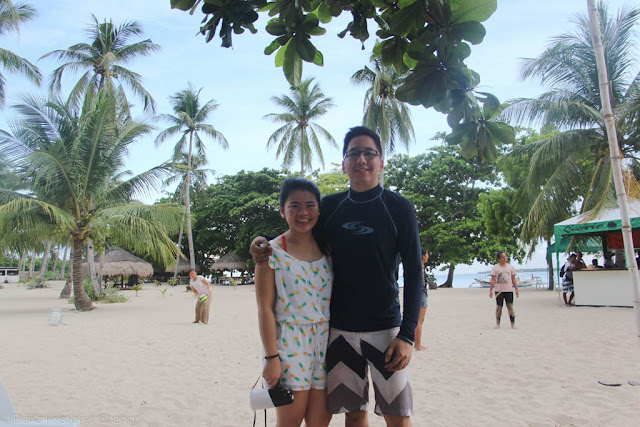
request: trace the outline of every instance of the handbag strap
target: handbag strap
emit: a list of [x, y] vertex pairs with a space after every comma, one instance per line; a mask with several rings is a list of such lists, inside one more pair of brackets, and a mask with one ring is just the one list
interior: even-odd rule
[[[266, 419], [267, 413], [266, 409], [264, 409], [264, 423], [265, 427], [267, 427], [267, 417]], [[253, 427], [255, 427], [256, 423], [257, 414], [255, 410], [254, 409], [254, 414]], [[252, 387], [253, 390], [256, 386], [261, 377], [259, 376], [256, 381]]]

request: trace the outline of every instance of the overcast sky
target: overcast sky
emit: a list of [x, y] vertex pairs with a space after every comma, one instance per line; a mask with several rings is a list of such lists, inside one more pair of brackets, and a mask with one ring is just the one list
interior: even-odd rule
[[[197, 32], [202, 15], [189, 16], [186, 12], [170, 9], [169, 0], [29, 0], [40, 16], [22, 27], [20, 35], [4, 34], [0, 40], [2, 46], [36, 63], [47, 77], [58, 64], [52, 59], [37, 60], [45, 53], [87, 41], [86, 30], [92, 13], [100, 20], [111, 18], [117, 24], [125, 20], [136, 20], [144, 27], [145, 36], [161, 46], [161, 51], [126, 66], [143, 76], [143, 84], [156, 100], [159, 113], [171, 113], [168, 97], [191, 82], [196, 88], [202, 88], [201, 100], [215, 99], [220, 106], [210, 117], [210, 121], [229, 141], [230, 149], [225, 151], [211, 141], [207, 149], [209, 165], [219, 175], [236, 173], [241, 170], [259, 170], [265, 167], [280, 169], [281, 162], [275, 158], [275, 150], [266, 151], [266, 141], [278, 126], [262, 117], [279, 111], [269, 98], [288, 93], [289, 87], [280, 68], [274, 67], [274, 56], [264, 56], [263, 51], [273, 38], [264, 31], [265, 17], [258, 22], [258, 34], [234, 35], [232, 49], [223, 49], [217, 37], [208, 44]], [[465, 63], [481, 75], [481, 90], [493, 93], [501, 100], [538, 95], [542, 89], [535, 84], [518, 80], [520, 58], [537, 56], [552, 37], [568, 30], [570, 17], [576, 13], [586, 13], [587, 0], [499, 0], [497, 12], [485, 23], [487, 34], [482, 44], [472, 47], [472, 53]], [[326, 26], [327, 34], [312, 40], [325, 56], [324, 68], [304, 63], [304, 78], [314, 77], [325, 95], [332, 97], [336, 106], [318, 123], [331, 132], [339, 145], [348, 128], [361, 123], [364, 88], [349, 84], [350, 75], [367, 64], [374, 41], [370, 38], [362, 51], [360, 42], [347, 36], [344, 40], [336, 37], [349, 21], [344, 15]], [[437, 131], [449, 132], [445, 116], [421, 107], [412, 107], [412, 118], [417, 141], [408, 149], [411, 156], [423, 152], [434, 144], [430, 139]], [[157, 131], [132, 147], [127, 168], [137, 172], [142, 172], [169, 159], [173, 142], [167, 142], [157, 149], [153, 144]], [[11, 106], [20, 92], [46, 93], [46, 83], [40, 89], [21, 78], [14, 77], [3, 70], [7, 83], [7, 101], [0, 127], [6, 128], [5, 118], [11, 115]], [[324, 151], [326, 170], [341, 160], [340, 150], [326, 147]], [[635, 1], [608, 0], [609, 8], [616, 12], [623, 4], [632, 5]], [[76, 81], [80, 74], [69, 73], [64, 80], [67, 91]], [[537, 266], [545, 262], [537, 256], [532, 263]], [[146, 198], [149, 203], [159, 195], [154, 193]], [[139, 100], [131, 95], [129, 100], [140, 105]], [[167, 126], [157, 123], [158, 130]], [[313, 168], [321, 167], [316, 160]]]

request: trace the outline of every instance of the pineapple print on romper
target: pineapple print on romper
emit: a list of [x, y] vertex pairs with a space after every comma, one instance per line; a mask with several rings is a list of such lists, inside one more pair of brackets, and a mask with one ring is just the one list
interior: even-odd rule
[[333, 275], [327, 256], [312, 262], [297, 260], [284, 251], [276, 241], [270, 241], [273, 253], [269, 261], [270, 267], [275, 270], [277, 295], [274, 311], [278, 328], [278, 347], [283, 369], [281, 381], [286, 388], [295, 390], [326, 389], [326, 377], [325, 352], [328, 340], [329, 308]]

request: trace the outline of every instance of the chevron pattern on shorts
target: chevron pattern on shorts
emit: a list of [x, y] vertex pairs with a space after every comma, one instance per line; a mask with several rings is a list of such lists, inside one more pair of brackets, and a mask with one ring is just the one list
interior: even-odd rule
[[341, 384], [333, 389], [328, 395], [327, 400], [329, 412], [333, 414], [366, 410], [366, 400], [363, 401], [362, 396], [367, 396], [368, 387], [368, 383], [367, 383], [364, 390], [359, 393], [354, 392], [344, 384]]
[[386, 382], [393, 374], [393, 372], [388, 370], [384, 367], [385, 363], [385, 351], [381, 351], [372, 345], [365, 341], [360, 341], [362, 353], [373, 365], [379, 372]]
[[[367, 363], [345, 339], [344, 337], [339, 336], [329, 344], [326, 354], [326, 362], [327, 372], [331, 371], [338, 363], [342, 363], [357, 374], [360, 378], [364, 378], [366, 374]], [[342, 358], [337, 357], [336, 355], [342, 355]]]
[[407, 382], [401, 392], [396, 395], [393, 399], [387, 399], [374, 384], [374, 388], [376, 399], [376, 413], [395, 416], [408, 416], [412, 415], [412, 410], [402, 408], [411, 408], [413, 401], [411, 385]]

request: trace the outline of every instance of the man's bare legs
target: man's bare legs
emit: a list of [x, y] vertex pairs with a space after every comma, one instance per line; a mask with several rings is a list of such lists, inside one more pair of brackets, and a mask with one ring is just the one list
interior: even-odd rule
[[384, 416], [385, 419], [387, 427], [411, 427], [412, 423], [411, 425], [410, 417], [406, 416]]
[[[367, 412], [365, 411], [357, 411], [355, 412], [350, 412], [345, 414], [345, 427], [369, 427]], [[409, 416], [388, 416], [384, 416], [387, 427], [411, 427], [411, 422]]]
[[356, 411], [354, 412], [349, 412], [345, 414], [345, 427], [369, 427], [368, 419], [368, 415], [367, 411]]

